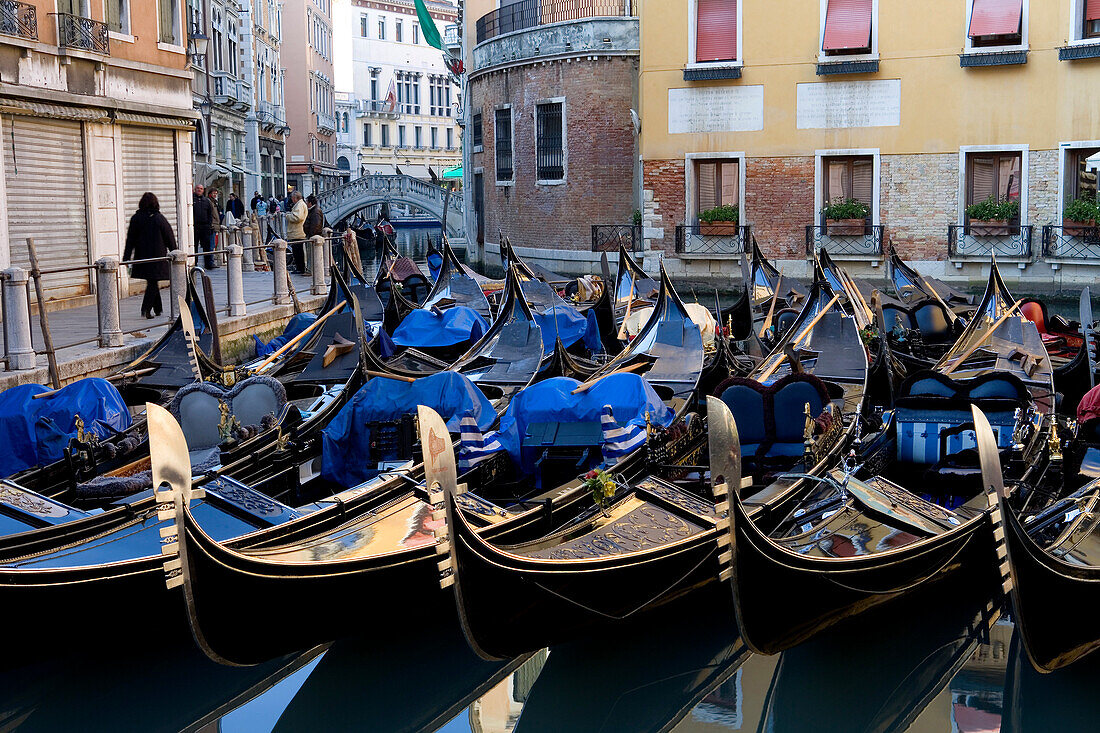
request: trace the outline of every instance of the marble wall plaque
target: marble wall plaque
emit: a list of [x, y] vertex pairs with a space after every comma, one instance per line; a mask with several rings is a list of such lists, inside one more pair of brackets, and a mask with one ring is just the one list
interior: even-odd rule
[[763, 107], [764, 89], [762, 85], [743, 86], [672, 88], [668, 89], [668, 134], [755, 131], [763, 130]]
[[871, 81], [855, 81], [804, 83], [797, 84], [797, 128], [804, 129], [900, 126], [901, 104], [901, 80], [875, 80]]

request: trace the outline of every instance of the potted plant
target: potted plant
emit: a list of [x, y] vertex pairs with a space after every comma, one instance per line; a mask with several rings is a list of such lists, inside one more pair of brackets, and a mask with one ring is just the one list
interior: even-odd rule
[[868, 205], [854, 198], [842, 199], [838, 198], [823, 207], [822, 214], [826, 221], [828, 236], [849, 236], [864, 235], [866, 231], [866, 217], [871, 213]]
[[1020, 205], [1018, 201], [1000, 200], [992, 195], [984, 201], [975, 203], [966, 207], [965, 212], [970, 222], [970, 234], [974, 236], [1001, 236], [1009, 233], [1009, 224], [1019, 216]]
[[1063, 234], [1073, 236], [1080, 236], [1085, 234], [1087, 230], [1094, 228], [1100, 220], [1100, 205], [1094, 200], [1088, 198], [1080, 197], [1067, 203], [1063, 211]]
[[700, 235], [717, 236], [734, 236], [738, 235], [739, 208], [735, 205], [721, 205], [699, 213], [700, 228]]

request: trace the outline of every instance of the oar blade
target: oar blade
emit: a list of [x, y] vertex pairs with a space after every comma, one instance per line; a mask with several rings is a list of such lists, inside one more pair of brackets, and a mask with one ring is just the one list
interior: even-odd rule
[[719, 397], [707, 396], [708, 433], [708, 447], [711, 472], [711, 488], [723, 483], [729, 487], [729, 491], [739, 493], [741, 485], [741, 448], [735, 420], [728, 406]]
[[1093, 324], [1094, 322], [1092, 309], [1090, 288], [1086, 286], [1081, 292], [1079, 310], [1079, 318], [1081, 323], [1084, 343], [1083, 347], [1086, 351], [1090, 389], [1095, 386], [1095, 378], [1096, 364], [1093, 340], [1094, 336]]
[[994, 492], [999, 496], [1005, 496], [1005, 489], [997, 441], [989, 422], [981, 409], [972, 404], [971, 408], [974, 423], [977, 448], [979, 454], [983, 485], [986, 491]]

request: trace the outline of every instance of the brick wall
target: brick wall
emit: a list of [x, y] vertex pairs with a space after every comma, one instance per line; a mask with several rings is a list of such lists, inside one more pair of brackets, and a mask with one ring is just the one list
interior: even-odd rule
[[[496, 71], [474, 79], [470, 84], [472, 108], [482, 110], [484, 151], [473, 155], [474, 168], [484, 168], [484, 233], [487, 241], [497, 242], [500, 229], [515, 246], [566, 249], [590, 249], [592, 224], [630, 224], [633, 214], [635, 141], [630, 109], [636, 107], [637, 59], [626, 56], [546, 62]], [[565, 185], [536, 185], [534, 107], [539, 100], [565, 96], [567, 166]], [[514, 186], [497, 186], [495, 175], [495, 108], [506, 103], [512, 104]]]
[[880, 222], [886, 225], [886, 237], [904, 260], [941, 260], [947, 258], [947, 237], [948, 225], [958, 222], [959, 158], [957, 153], [943, 154], [884, 155], [880, 156]]
[[663, 249], [668, 252], [674, 251], [675, 241], [675, 226], [682, 224], [685, 211], [685, 160], [656, 160], [643, 162], [643, 197], [644, 205], [643, 216], [644, 234], [650, 247]]
[[814, 222], [814, 157], [746, 158], [746, 207], [747, 222], [753, 224], [753, 232], [762, 251], [766, 256], [779, 259], [796, 259], [805, 257], [805, 227]]

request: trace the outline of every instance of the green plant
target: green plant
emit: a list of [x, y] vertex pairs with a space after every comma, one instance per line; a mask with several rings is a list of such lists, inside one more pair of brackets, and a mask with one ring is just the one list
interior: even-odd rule
[[640, 209], [635, 209], [633, 212], [633, 216], [632, 220], [634, 226], [641, 226], [643, 222], [643, 215]]
[[1088, 198], [1081, 197], [1067, 202], [1063, 211], [1063, 220], [1068, 221], [1091, 222], [1100, 221], [1100, 207], [1095, 200]]
[[982, 221], [1013, 220], [1019, 215], [1020, 206], [1019, 201], [1007, 200], [1000, 200], [992, 196], [984, 201], [975, 203], [967, 206], [965, 211], [968, 218], [972, 220]]
[[612, 475], [604, 469], [594, 469], [585, 474], [585, 479], [584, 486], [592, 492], [594, 502], [601, 508], [606, 508], [609, 504], [617, 489], [617, 485]]
[[853, 198], [843, 199], [837, 198], [823, 207], [822, 213], [826, 219], [836, 220], [849, 219], [864, 219], [869, 215], [870, 211], [869, 206], [861, 201]]
[[700, 212], [698, 219], [702, 222], [708, 224], [716, 222], [730, 222], [737, 224], [739, 220], [739, 207], [736, 205], [720, 205], [710, 209]]

